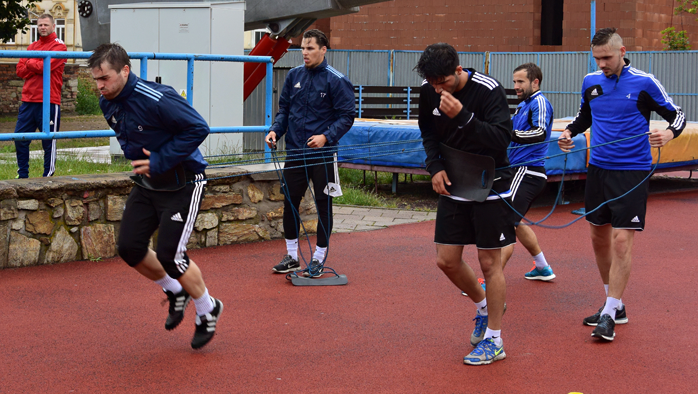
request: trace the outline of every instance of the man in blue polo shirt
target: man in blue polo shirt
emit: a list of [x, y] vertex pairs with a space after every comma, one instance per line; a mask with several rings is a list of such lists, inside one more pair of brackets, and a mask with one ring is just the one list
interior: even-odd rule
[[[582, 98], [578, 115], [561, 135], [558, 143], [562, 151], [569, 152], [574, 146], [571, 138], [591, 127], [591, 145], [595, 146], [604, 143], [648, 133], [650, 138], [640, 137], [591, 149], [585, 192], [585, 208], [588, 213], [587, 220], [591, 225], [591, 238], [597, 264], [607, 295], [605, 304], [597, 313], [584, 319], [584, 325], [596, 326], [591, 335], [611, 342], [615, 336], [615, 325], [628, 323], [625, 307], [621, 299], [629, 278], [631, 266], [631, 253], [635, 232], [644, 230], [648, 187], [647, 177], [652, 167], [651, 148], [659, 148], [680, 135], [686, 124], [685, 116], [680, 107], [675, 105], [659, 81], [652, 75], [634, 68], [624, 56], [626, 52], [622, 39], [613, 28], [605, 28], [598, 31], [592, 40], [591, 49], [599, 70], [585, 76], [582, 87]], [[670, 123], [666, 130], [649, 129], [649, 118], [653, 110]], [[606, 201], [610, 202], [595, 211], [591, 212]], [[624, 198], [609, 201], [626, 194]]]
[[[512, 141], [508, 150], [509, 161], [514, 170], [514, 176], [511, 187], [512, 193], [512, 205], [519, 214], [525, 215], [535, 199], [544, 189], [547, 183], [547, 178], [544, 165], [549, 145], [541, 143], [550, 140], [553, 118], [553, 107], [539, 89], [543, 78], [541, 69], [535, 63], [526, 63], [516, 68], [513, 73], [513, 80], [517, 97], [521, 100], [512, 119], [513, 127]], [[524, 275], [526, 279], [532, 280], [549, 281], [556, 277], [543, 254], [534, 231], [522, 222], [520, 216], [516, 215], [516, 236], [534, 259], [534, 267]], [[502, 249], [502, 263], [504, 268], [513, 253], [514, 245], [510, 245]]]

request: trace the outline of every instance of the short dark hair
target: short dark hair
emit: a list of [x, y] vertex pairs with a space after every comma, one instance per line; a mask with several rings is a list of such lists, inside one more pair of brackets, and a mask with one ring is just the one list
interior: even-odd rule
[[623, 46], [622, 38], [620, 36], [617, 32], [616, 28], [612, 27], [609, 27], [598, 30], [594, 36], [591, 42], [591, 47], [602, 46], [609, 44], [614, 44], [619, 47]]
[[526, 70], [527, 77], [531, 83], [533, 81], [538, 78], [539, 86], [542, 82], [543, 77], [541, 69], [537, 65], [533, 63], [526, 63], [517, 67], [513, 72], [515, 73], [522, 70]]
[[52, 15], [45, 13], [44, 13], [37, 18], [37, 22], [41, 19], [50, 19], [51, 23], [54, 24], [55, 24], [55, 21]]
[[446, 43], [437, 43], [428, 46], [424, 51], [413, 70], [417, 72], [421, 77], [430, 80], [435, 80], [455, 74], [456, 70], [460, 64], [457, 52], [454, 47]]
[[329, 45], [328, 40], [325, 34], [321, 31], [317, 29], [313, 29], [306, 31], [303, 35], [303, 39], [314, 38], [315, 38], [317, 44], [318, 44], [319, 48], [326, 47], [329, 49]]
[[127, 64], [131, 69], [131, 63], [128, 55], [125, 49], [117, 43], [108, 43], [106, 44], [102, 44], [96, 48], [88, 60], [88, 67], [91, 69], [101, 67], [102, 63], [105, 62], [109, 63], [113, 70], [120, 72]]

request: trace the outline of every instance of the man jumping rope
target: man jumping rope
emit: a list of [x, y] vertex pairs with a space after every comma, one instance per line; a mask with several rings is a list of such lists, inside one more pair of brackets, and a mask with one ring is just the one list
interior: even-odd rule
[[[198, 147], [209, 134], [209, 127], [199, 113], [171, 87], [140, 79], [131, 72], [130, 60], [126, 51], [117, 44], [103, 44], [98, 47], [88, 60], [88, 65], [101, 93], [100, 106], [110, 127], [114, 130], [126, 158], [130, 159], [136, 175], [132, 178], [136, 182], [127, 200], [121, 223], [117, 244], [120, 257], [138, 272], [163, 288], [169, 300], [169, 315], [165, 324], [166, 330], [172, 330], [182, 322], [187, 304], [193, 299], [197, 312], [195, 332], [190, 346], [195, 349], [201, 348], [213, 338], [223, 307], [222, 301], [210, 297], [199, 267], [186, 255], [186, 246], [192, 231], [203, 196], [206, 178], [204, 171], [207, 165]], [[148, 247], [151, 236], [158, 229], [156, 252]]]

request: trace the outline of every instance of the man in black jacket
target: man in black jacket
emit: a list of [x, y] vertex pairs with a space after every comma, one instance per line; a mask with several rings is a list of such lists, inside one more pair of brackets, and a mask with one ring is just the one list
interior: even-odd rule
[[[501, 262], [501, 249], [515, 242], [514, 217], [506, 203], [501, 199], [510, 197], [511, 172], [507, 155], [507, 148], [511, 141], [512, 127], [504, 88], [494, 79], [472, 69], [464, 69], [459, 63], [457, 52], [450, 44], [440, 43], [428, 46], [414, 69], [425, 79], [420, 93], [419, 124], [427, 157], [426, 166], [432, 177], [433, 190], [441, 195], [438, 205], [434, 242], [437, 248], [437, 265], [460, 290], [467, 293], [477, 306], [476, 325], [471, 337], [471, 344], [477, 347], [463, 359], [465, 364], [474, 365], [488, 364], [506, 358], [501, 337], [501, 324], [506, 292]], [[478, 202], [450, 194], [446, 187], [451, 185], [447, 168], [442, 145], [460, 151], [461, 156], [477, 155], [492, 157], [496, 169], [492, 189], [484, 202]], [[478, 283], [475, 273], [462, 259], [464, 245], [475, 244], [478, 250], [478, 259], [487, 284], [486, 293]], [[462, 171], [475, 171], [463, 167]]]

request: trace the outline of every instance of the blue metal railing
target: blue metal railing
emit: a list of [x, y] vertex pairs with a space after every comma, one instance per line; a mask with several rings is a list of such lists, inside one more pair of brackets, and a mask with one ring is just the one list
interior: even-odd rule
[[[149, 59], [158, 60], [174, 60], [187, 61], [187, 100], [192, 106], [193, 104], [194, 61], [214, 61], [266, 63], [266, 77], [265, 126], [257, 126], [211, 127], [211, 133], [253, 132], [268, 132], [272, 123], [272, 115], [273, 59], [267, 56], [247, 56], [203, 54], [152, 53], [147, 52], [128, 52], [130, 59], [140, 59], [140, 75], [141, 79], [147, 79], [147, 63]], [[114, 130], [94, 130], [76, 131], [50, 132], [49, 124], [51, 59], [86, 59], [92, 56], [91, 52], [35, 51], [0, 51], [0, 58], [43, 58], [43, 120], [41, 133], [8, 133], [0, 134], [0, 141], [61, 139], [80, 138], [114, 137]], [[271, 158], [269, 148], [265, 146], [265, 158]]]

